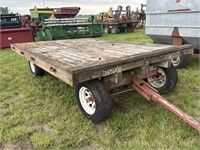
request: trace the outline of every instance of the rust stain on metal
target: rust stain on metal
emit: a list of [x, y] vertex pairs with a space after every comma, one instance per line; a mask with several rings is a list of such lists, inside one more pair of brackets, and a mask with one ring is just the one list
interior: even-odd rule
[[122, 82], [116, 83], [112, 82], [108, 82], [107, 87], [108, 89], [112, 89], [116, 87], [123, 86], [124, 85], [131, 84], [132, 80], [133, 80], [132, 77], [128, 77], [130, 78], [126, 78], [121, 81]]
[[122, 91], [118, 92], [112, 94], [111, 96], [115, 96], [121, 94], [133, 91], [135, 90], [132, 88]]
[[172, 44], [175, 45], [182, 45], [183, 42], [181, 37], [179, 33], [178, 27], [174, 27], [172, 34]]
[[196, 58], [200, 59], [200, 55], [198, 54], [192, 54], [191, 56], [192, 58]]
[[166, 108], [172, 112], [185, 122], [188, 123], [188, 124], [199, 132], [200, 132], [200, 123], [192, 117], [187, 114], [178, 108], [168, 101], [163, 97], [157, 93], [154, 89], [147, 84], [146, 83], [142, 84], [139, 84], [133, 80], [132, 87], [142, 95], [148, 100], [152, 100], [158, 102]]
[[180, 0], [176, 0], [176, 3], [180, 3]]
[[157, 75], [157, 70], [156, 69], [151, 71], [150, 71], [146, 74], [138, 74], [137, 77], [141, 79], [144, 79], [152, 76]]

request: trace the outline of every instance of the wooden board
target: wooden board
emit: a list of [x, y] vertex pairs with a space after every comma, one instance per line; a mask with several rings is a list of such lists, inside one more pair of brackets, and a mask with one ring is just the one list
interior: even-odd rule
[[139, 67], [148, 64], [157, 63], [165, 60], [170, 59], [175, 56], [179, 56], [183, 53], [192, 54], [192, 48], [190, 45], [178, 46], [165, 45], [153, 44], [137, 44], [125, 42], [117, 42], [105, 41], [94, 39], [67, 39], [69, 40], [45, 41], [28, 43], [18, 44], [12, 44], [11, 48], [18, 53], [42, 68], [48, 72], [61, 79], [67, 83], [72, 86], [79, 82], [81, 82], [105, 76]]

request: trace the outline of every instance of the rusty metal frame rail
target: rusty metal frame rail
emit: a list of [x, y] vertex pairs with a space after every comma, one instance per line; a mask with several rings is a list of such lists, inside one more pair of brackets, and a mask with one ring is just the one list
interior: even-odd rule
[[148, 100], [152, 100], [156, 102], [158, 102], [166, 108], [172, 112], [185, 122], [187, 123], [199, 132], [200, 132], [200, 123], [190, 116], [181, 110], [165, 99], [165, 98], [158, 94], [157, 90], [156, 90], [153, 88], [148, 84], [144, 82], [136, 82], [139, 80], [133, 80], [132, 83], [132, 87], [142, 95]]
[[192, 53], [191, 58], [196, 58], [200, 59], [200, 54], [193, 54]]

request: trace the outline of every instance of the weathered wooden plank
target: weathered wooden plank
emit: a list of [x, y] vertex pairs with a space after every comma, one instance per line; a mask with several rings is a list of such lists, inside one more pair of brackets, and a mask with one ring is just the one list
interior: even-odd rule
[[46, 71], [51, 74], [65, 82], [70, 85], [73, 86], [73, 81], [72, 74], [70, 74], [70, 73], [59, 66], [57, 66], [54, 64], [45, 60], [41, 59], [40, 60], [37, 56], [36, 58], [35, 56], [30, 54], [25, 51], [23, 51], [19, 49], [16, 47], [12, 47], [12, 49], [20, 55], [24, 57], [28, 60], [32, 62]]
[[118, 64], [125, 64], [130, 62], [131, 61], [136, 61], [141, 59], [145, 59], [157, 56], [174, 52], [179, 51], [181, 51], [188, 48], [192, 54], [192, 49], [189, 45], [188, 47], [171, 47], [159, 50], [155, 50], [150, 52], [143, 52], [139, 53], [131, 54], [127, 56], [113, 59], [111, 59], [104, 61], [98, 61], [94, 64], [92, 65], [88, 64], [84, 64], [84, 66], [79, 66], [71, 68], [69, 69], [72, 70], [74, 72], [79, 72], [91, 70], [97, 67], [99, 68], [113, 65]]
[[[68, 39], [70, 40], [48, 41], [37, 42], [18, 44], [13, 44], [11, 47], [20, 54], [21, 51], [25, 54], [24, 57], [29, 60], [33, 57], [37, 59], [36, 64], [42, 68], [47, 71], [71, 85], [73, 85], [79, 82], [86, 81], [91, 79], [109, 75], [120, 71], [124, 71], [132, 69], [138, 67], [142, 66], [148, 63], [156, 63], [163, 60], [169, 59], [184, 52], [192, 54], [192, 49], [190, 45], [176, 46], [167, 45], [151, 44], [137, 44], [126, 42], [116, 42], [104, 41], [93, 39]], [[52, 73], [49, 68], [52, 67], [60, 71]]]
[[[121, 64], [117, 64], [116, 66], [115, 64], [105, 67], [107, 66], [101, 67], [101, 66], [94, 68], [94, 66], [91, 70], [87, 69], [87, 71], [81, 71], [73, 72], [73, 79], [74, 83], [85, 82], [83, 81], [91, 80], [96, 78], [100, 78], [117, 73], [118, 73], [119, 69], [121, 72], [137, 68], [143, 66], [155, 64], [165, 61], [177, 56], [181, 56], [183, 52], [179, 51], [175, 51], [177, 52], [174, 52], [157, 56], [154, 56], [131, 61]], [[191, 54], [192, 49], [188, 50], [185, 50], [185, 54]]]

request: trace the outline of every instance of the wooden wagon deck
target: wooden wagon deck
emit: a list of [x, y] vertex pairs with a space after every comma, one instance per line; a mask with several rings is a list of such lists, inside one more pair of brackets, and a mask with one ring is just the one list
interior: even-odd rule
[[176, 46], [167, 45], [149, 44], [137, 44], [125, 42], [117, 42], [105, 41], [94, 39], [67, 39], [69, 40], [47, 41], [35, 42], [19, 44], [12, 44], [11, 48], [18, 53], [48, 72], [59, 78], [67, 83], [72, 86], [77, 83], [93, 79], [102, 77], [132, 69], [146, 65], [151, 64], [157, 63], [166, 60], [168, 60], [175, 56], [179, 56], [183, 53], [187, 54], [191, 54], [193, 50], [190, 45]]

